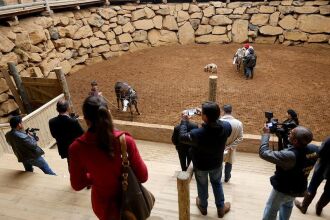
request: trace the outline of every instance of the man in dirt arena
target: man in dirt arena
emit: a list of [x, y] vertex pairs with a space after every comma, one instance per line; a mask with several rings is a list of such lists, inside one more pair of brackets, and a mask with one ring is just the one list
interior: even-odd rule
[[102, 96], [102, 92], [100, 92], [98, 88], [98, 84], [94, 79], [91, 83], [91, 89], [89, 93], [89, 96]]
[[276, 220], [277, 213], [279, 212], [279, 220], [288, 220], [290, 217], [295, 197], [303, 197], [307, 187], [307, 179], [309, 174], [317, 160], [318, 147], [309, 143], [313, 140], [313, 133], [307, 128], [300, 126], [297, 127], [292, 130], [289, 135], [289, 141], [291, 144], [288, 148], [280, 151], [272, 151], [269, 147], [270, 130], [267, 126], [263, 128], [264, 133], [261, 139], [261, 143], [259, 151], [259, 156], [266, 161], [276, 164], [276, 170], [274, 175], [269, 179], [273, 188], [266, 204], [263, 215], [263, 220]]
[[256, 65], [257, 60], [257, 56], [253, 48], [249, 48], [247, 51], [246, 55], [243, 59], [244, 68], [244, 72], [246, 79], [253, 79], [254, 69]]
[[202, 215], [207, 215], [208, 197], [208, 175], [212, 186], [216, 204], [218, 217], [221, 218], [230, 210], [230, 202], [225, 202], [221, 178], [222, 172], [223, 154], [226, 142], [231, 133], [231, 127], [229, 123], [224, 121], [218, 120], [220, 115], [220, 109], [217, 103], [211, 102], [206, 102], [202, 104], [202, 110], [201, 115], [204, 122], [200, 128], [194, 129], [189, 132], [187, 130], [187, 125], [189, 121], [189, 117], [185, 110], [182, 114], [182, 118], [179, 133], [181, 142], [192, 146], [191, 152], [192, 154], [192, 159], [194, 166], [195, 177], [197, 184], [198, 197], [196, 199], [196, 204]]
[[57, 102], [56, 109], [59, 115], [49, 120], [49, 126], [52, 137], [56, 139], [57, 146], [58, 148], [58, 152], [62, 159], [66, 158], [69, 165], [68, 151], [69, 147], [74, 140], [82, 135], [84, 132], [78, 121], [74, 115], [69, 115], [68, 108], [69, 108], [69, 104], [66, 100], [62, 99]]
[[23, 163], [25, 170], [29, 172], [33, 172], [33, 165], [39, 168], [46, 174], [52, 175], [56, 175], [49, 166], [42, 156], [44, 152], [37, 144], [37, 140], [33, 136], [26, 132], [25, 133], [21, 116], [14, 116], [10, 118], [10, 122], [11, 130], [5, 134], [7, 143], [12, 147], [13, 151], [17, 158], [19, 162]]
[[230, 123], [232, 130], [231, 134], [227, 139], [225, 151], [227, 151], [227, 153], [224, 157], [225, 167], [224, 172], [225, 176], [224, 181], [227, 182], [230, 180], [231, 176], [232, 165], [234, 160], [234, 156], [236, 151], [237, 146], [243, 139], [243, 127], [242, 122], [236, 119], [232, 116], [232, 106], [228, 104], [223, 106], [223, 109], [225, 114], [221, 118], [222, 121], [226, 121]]

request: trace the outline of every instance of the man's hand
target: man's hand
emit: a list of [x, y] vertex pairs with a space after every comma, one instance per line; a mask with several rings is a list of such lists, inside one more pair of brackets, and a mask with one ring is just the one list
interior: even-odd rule
[[263, 129], [263, 133], [265, 134], [269, 134], [270, 132], [270, 130], [267, 126], [266, 124]]

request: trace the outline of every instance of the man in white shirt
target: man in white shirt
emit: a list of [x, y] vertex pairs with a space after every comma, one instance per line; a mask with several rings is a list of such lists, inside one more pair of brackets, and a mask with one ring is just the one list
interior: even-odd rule
[[232, 130], [231, 134], [228, 138], [226, 142], [226, 144], [225, 153], [227, 150], [227, 155], [224, 156], [225, 168], [224, 175], [225, 173], [225, 182], [229, 181], [231, 177], [232, 164], [233, 164], [235, 152], [238, 144], [243, 140], [243, 127], [242, 122], [236, 119], [231, 115], [232, 113], [232, 106], [228, 104], [227, 104], [223, 106], [224, 113], [225, 112], [224, 116], [222, 116], [220, 120], [226, 121], [230, 123]]

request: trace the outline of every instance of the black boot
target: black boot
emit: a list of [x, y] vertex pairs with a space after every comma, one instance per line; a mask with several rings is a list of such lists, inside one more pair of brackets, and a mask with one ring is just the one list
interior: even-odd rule
[[323, 193], [320, 198], [316, 205], [316, 213], [319, 217], [320, 216], [324, 207], [329, 203], [330, 199], [330, 197], [325, 194], [327, 193]]
[[315, 192], [314, 194], [312, 194], [308, 192], [305, 195], [305, 196], [302, 202], [299, 202], [296, 198], [294, 202], [294, 203], [297, 208], [304, 214], [307, 212], [308, 207], [312, 201], [315, 196]]

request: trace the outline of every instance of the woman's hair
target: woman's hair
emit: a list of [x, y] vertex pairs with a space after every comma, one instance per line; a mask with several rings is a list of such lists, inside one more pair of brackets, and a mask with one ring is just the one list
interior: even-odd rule
[[91, 124], [90, 126], [90, 130], [96, 133], [97, 141], [97, 146], [102, 150], [108, 153], [112, 158], [114, 155], [114, 150], [115, 140], [113, 132], [114, 128], [111, 114], [110, 113], [106, 101], [100, 96], [90, 96], [86, 98], [83, 104], [83, 112], [84, 118], [88, 120]]
[[288, 109], [287, 113], [291, 116], [292, 120], [294, 120], [295, 124], [298, 125], [299, 125], [298, 115], [297, 114], [293, 109]]

